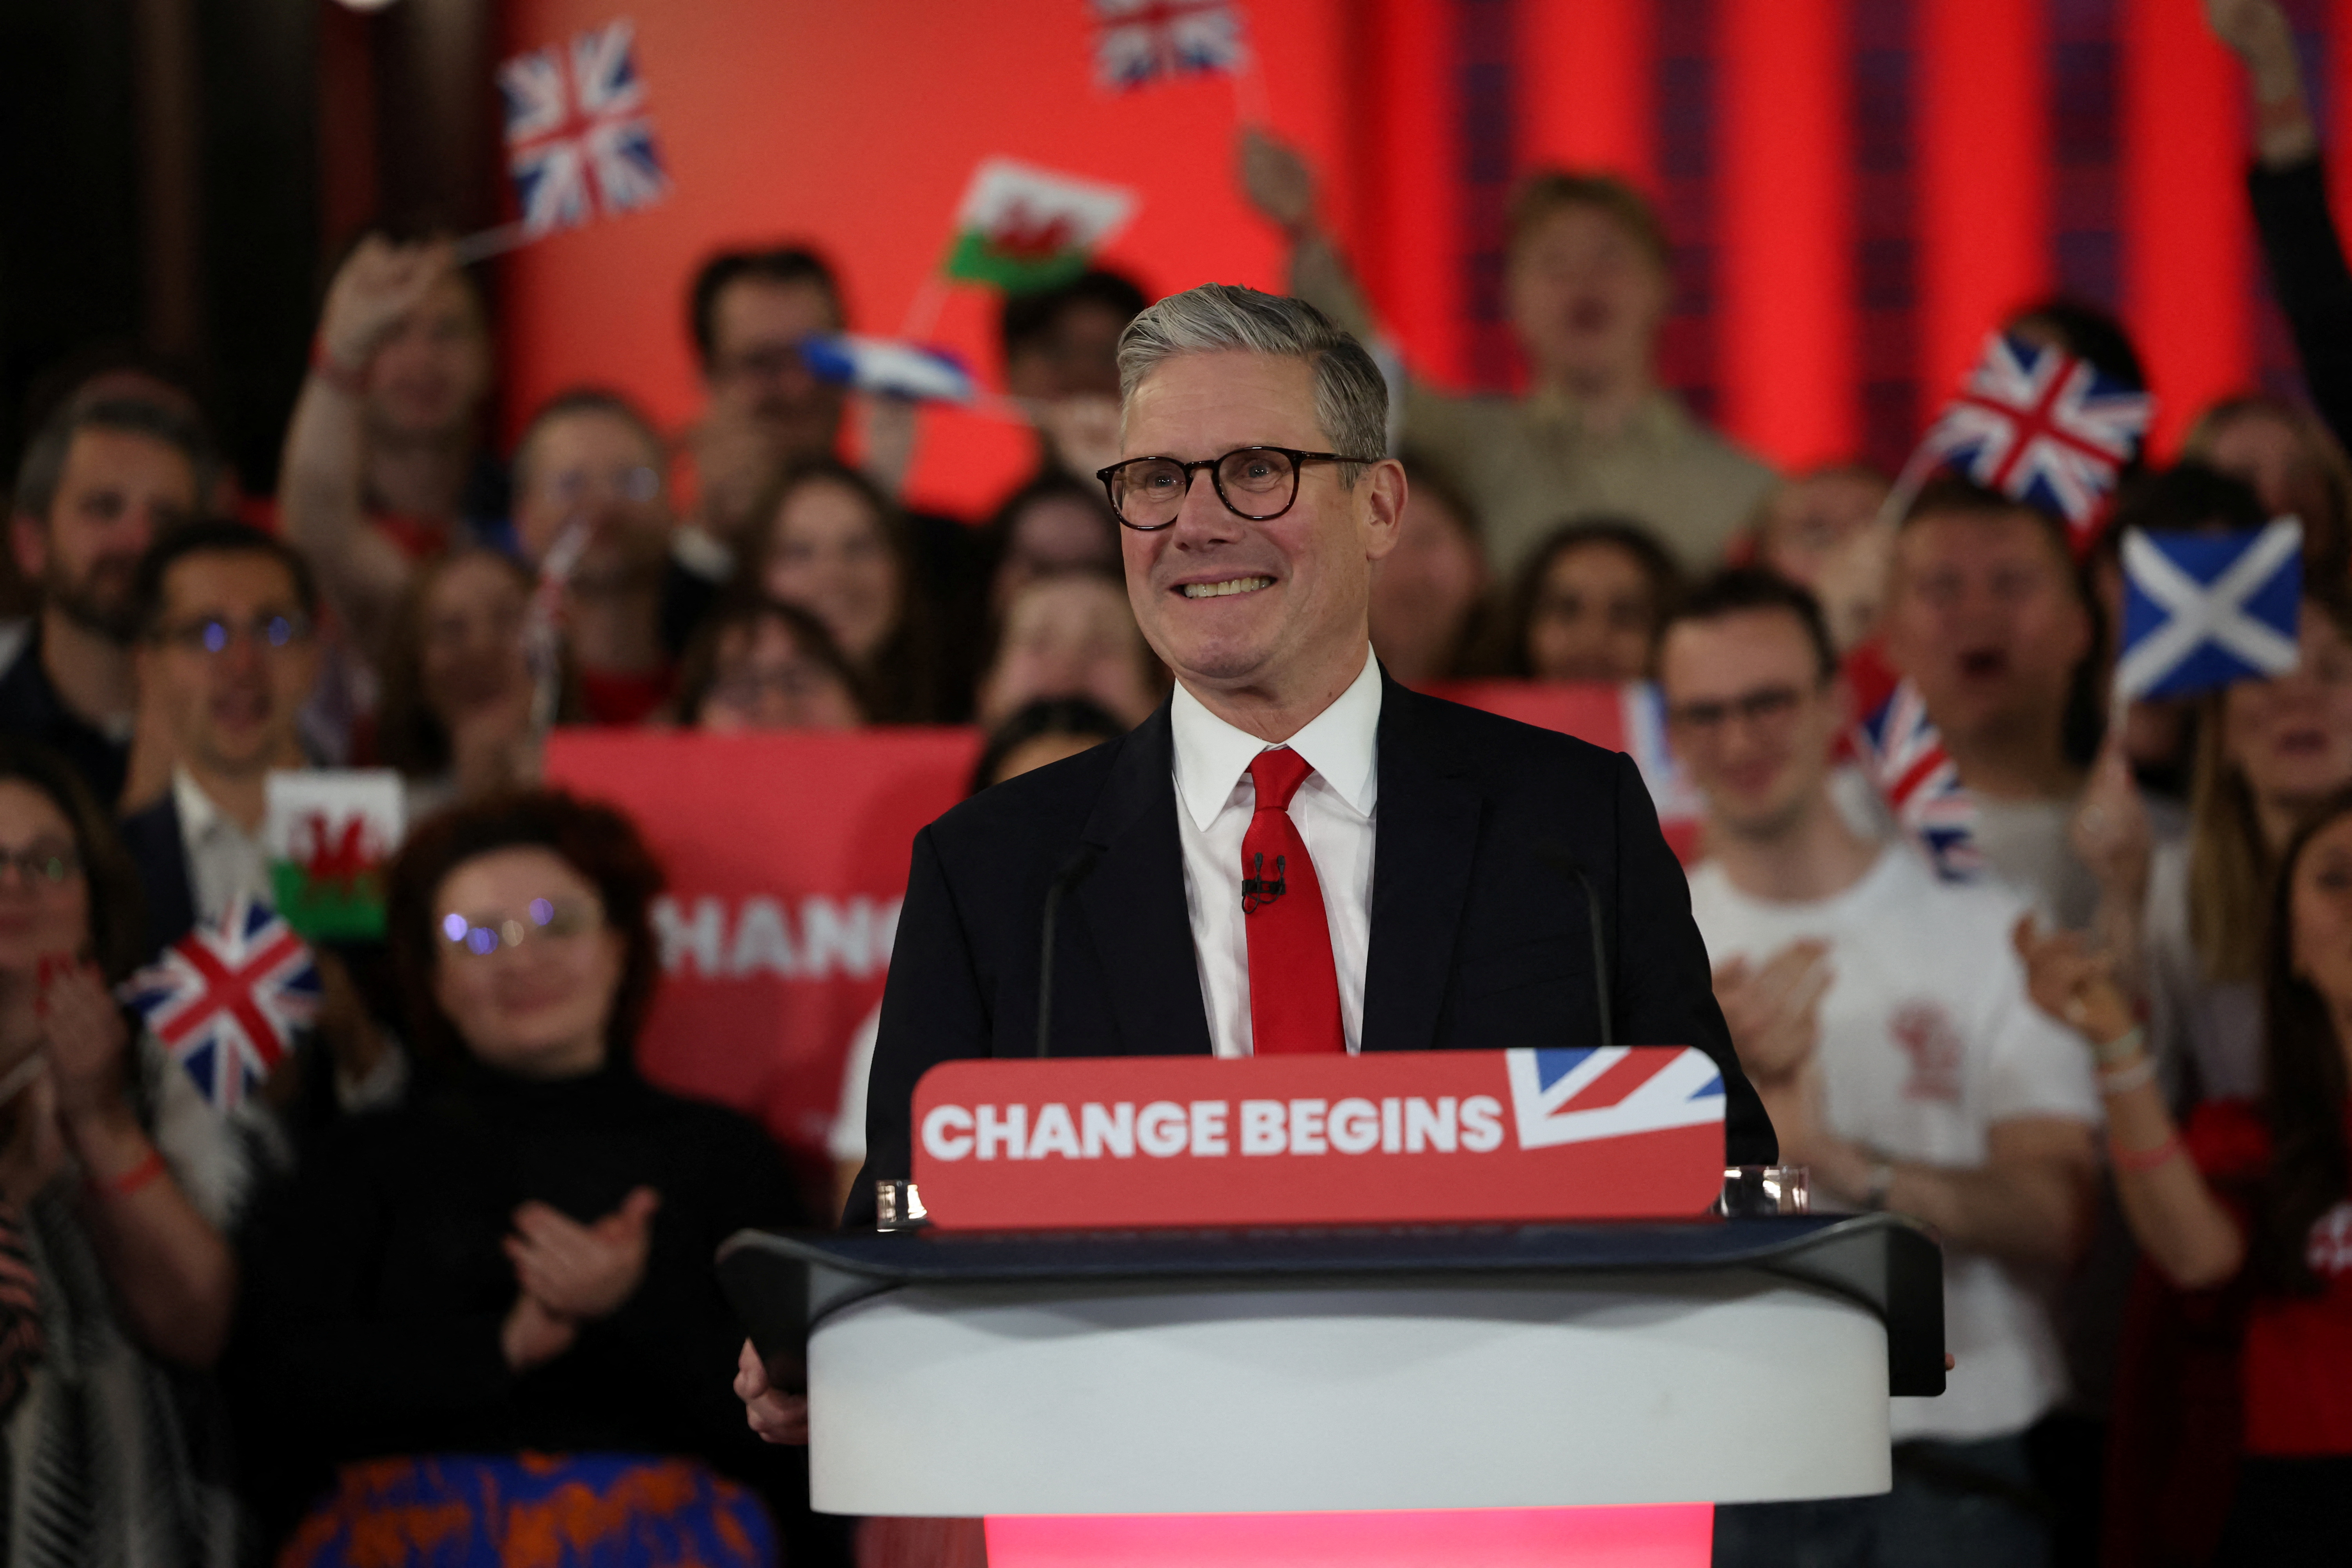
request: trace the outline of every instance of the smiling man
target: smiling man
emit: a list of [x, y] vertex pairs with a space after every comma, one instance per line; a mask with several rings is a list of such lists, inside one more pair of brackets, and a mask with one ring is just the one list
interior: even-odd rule
[[307, 560], [277, 537], [236, 521], [210, 521], [184, 526], [154, 545], [141, 562], [137, 578], [138, 686], [143, 719], [169, 734], [176, 760], [170, 788], [157, 803], [124, 820], [122, 830], [146, 894], [148, 946], [158, 951], [202, 921], [216, 921], [239, 896], [273, 902], [261, 841], [268, 772], [309, 765], [299, 740], [298, 715], [320, 672], [320, 654], [314, 633], [319, 592]]
[[2091, 1230], [2099, 1103], [2084, 1053], [2032, 1005], [2010, 935], [2025, 905], [2005, 889], [1943, 884], [1908, 847], [1858, 837], [1833, 800], [1829, 779], [1848, 712], [1832, 644], [1811, 595], [1764, 573], [1734, 570], [1701, 585], [1671, 618], [1659, 667], [1673, 744], [1706, 803], [1709, 858], [1690, 877], [1696, 918], [1717, 965], [1716, 986], [1743, 1063], [1770, 1111], [1785, 1159], [1810, 1166], [1819, 1206], [1904, 1212], [1935, 1226], [1946, 1245], [1944, 1324], [1958, 1363], [1944, 1396], [1892, 1402], [1894, 1489], [1879, 1496], [1722, 1507], [1717, 1511], [1714, 1562], [1723, 1568], [1807, 1562], [1875, 1564], [2046, 1562], [2046, 1525], [2034, 1508], [2025, 1431], [2064, 1394], [2063, 1357], [2038, 1282], [2077, 1258]]
[[[1701, 1046], [1725, 1068], [1728, 1158], [1769, 1161], [1773, 1134], [1731, 1051], [1677, 868], [1636, 770], [1622, 755], [1411, 692], [1387, 679], [1370, 650], [1368, 612], [1372, 565], [1395, 546], [1407, 480], [1383, 451], [1387, 391], [1358, 342], [1302, 301], [1208, 284], [1153, 305], [1123, 334], [1121, 458], [1101, 474], [1122, 524], [1127, 589], [1143, 634], [1177, 679], [1173, 696], [1129, 736], [980, 794], [919, 834], [883, 1010], [869, 1101], [869, 1159], [850, 1218], [871, 1216], [874, 1181], [909, 1173], [909, 1097], [925, 1069], [950, 1058], [1032, 1055], [1038, 1046], [1040, 929], [1049, 887], [1062, 882], [1050, 1034], [1056, 1055], [1220, 1055], [1591, 1045], [1605, 994], [1617, 1040]], [[1599, 900], [1611, 973], [1599, 987], [1580, 868]]]

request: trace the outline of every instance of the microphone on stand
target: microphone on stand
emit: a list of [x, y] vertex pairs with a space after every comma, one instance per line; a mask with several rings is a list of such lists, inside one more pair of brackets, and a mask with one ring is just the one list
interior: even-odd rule
[[1532, 847], [1537, 858], [1564, 878], [1580, 884], [1587, 904], [1593, 954], [1595, 984], [1599, 1017], [1599, 1044], [1605, 1048], [1613, 1045], [1613, 1028], [1609, 984], [1609, 968], [1601, 900], [1591, 877], [1581, 864], [1555, 842], [1544, 841]]
[[1040, 1058], [1050, 1057], [1051, 1018], [1058, 910], [1066, 893], [1089, 874], [1100, 853], [1098, 847], [1082, 843], [1061, 865], [1045, 893], [1041, 928], [1041, 945], [1035, 1056]]

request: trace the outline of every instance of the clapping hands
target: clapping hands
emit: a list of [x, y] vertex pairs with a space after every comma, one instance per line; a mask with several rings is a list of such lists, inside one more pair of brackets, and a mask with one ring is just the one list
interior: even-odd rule
[[660, 1199], [650, 1187], [634, 1188], [617, 1209], [585, 1226], [541, 1202], [520, 1205], [513, 1216], [515, 1229], [503, 1242], [521, 1290], [505, 1325], [501, 1342], [509, 1365], [519, 1373], [551, 1360], [572, 1347], [581, 1324], [607, 1317], [626, 1302], [643, 1282], [649, 1252], [651, 1225]]
[[1744, 1069], [1759, 1086], [1789, 1079], [1811, 1058], [1820, 1036], [1820, 1005], [1833, 977], [1826, 942], [1804, 939], [1788, 945], [1755, 969], [1745, 957], [1734, 958], [1714, 970], [1714, 990]]

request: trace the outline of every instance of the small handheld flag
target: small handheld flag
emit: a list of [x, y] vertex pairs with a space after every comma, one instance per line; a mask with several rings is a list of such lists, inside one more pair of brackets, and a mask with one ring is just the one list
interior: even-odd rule
[[1089, 0], [1097, 28], [1095, 43], [1096, 77], [1102, 87], [1114, 91], [1129, 90], [1158, 79], [1191, 76], [1238, 74], [1246, 61], [1243, 20], [1239, 7], [1227, 0]]
[[2121, 554], [2126, 586], [2123, 646], [2115, 679], [2119, 694], [2134, 699], [2182, 696], [2245, 679], [2285, 674], [2299, 664], [2298, 624], [2302, 590], [2302, 527], [2297, 520], [2283, 517], [2258, 530], [2218, 533], [2154, 532], [2134, 529], [2125, 534]]
[[349, 770], [305, 769], [273, 771], [267, 776], [263, 846], [268, 858], [275, 907], [299, 935], [315, 940], [371, 940], [383, 934], [385, 869], [404, 834], [404, 790], [398, 773], [389, 769]]
[[2128, 389], [2083, 359], [2015, 336], [1994, 333], [1988, 340], [1983, 356], [1927, 431], [1914, 466], [1923, 459], [1949, 465], [1986, 486], [2063, 518], [2079, 543], [2095, 531], [2105, 501], [2122, 469], [2136, 455], [2154, 411], [2149, 395]]
[[1867, 773], [1904, 829], [1914, 837], [1940, 876], [1948, 880], [1966, 880], [1981, 871], [1984, 860], [1975, 840], [1976, 808], [1915, 686], [1905, 680], [1854, 732], [1855, 749]]
[[201, 925], [164, 952], [157, 963], [126, 982], [124, 1000], [142, 1016], [151, 1030], [217, 1109], [228, 1111], [266, 1079], [290, 1048], [296, 1030], [315, 1021], [322, 986], [310, 950], [284, 921], [257, 902], [240, 899], [216, 927]]
[[505, 107], [505, 139], [520, 216], [520, 239], [528, 239], [654, 205], [669, 190], [650, 119], [644, 113], [646, 89], [635, 64], [634, 23], [625, 17], [575, 36], [565, 45], [551, 45], [516, 56], [499, 66], [498, 79]]
[[953, 357], [936, 350], [901, 341], [843, 333], [814, 335], [803, 339], [799, 347], [805, 368], [819, 380], [855, 390], [906, 399], [966, 405], [974, 402], [979, 391], [971, 373]]
[[1057, 287], [1083, 272], [1096, 251], [1131, 218], [1139, 201], [1131, 190], [1043, 169], [1007, 158], [992, 157], [978, 166], [959, 208], [959, 234], [944, 268], [949, 278], [991, 285], [1009, 292], [1032, 292]]

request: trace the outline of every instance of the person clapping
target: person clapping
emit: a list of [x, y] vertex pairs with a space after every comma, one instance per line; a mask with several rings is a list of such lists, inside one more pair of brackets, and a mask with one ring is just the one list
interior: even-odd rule
[[425, 1068], [402, 1109], [358, 1118], [256, 1217], [245, 1340], [256, 1474], [274, 1482], [280, 1516], [309, 1509], [281, 1563], [355, 1563], [385, 1522], [429, 1508], [479, 1550], [496, 1551], [532, 1528], [572, 1530], [559, 1494], [597, 1499], [595, 1542], [626, 1536], [709, 1564], [769, 1562], [775, 1527], [745, 1480], [773, 1494], [781, 1477], [746, 1433], [726, 1389], [736, 1335], [709, 1261], [719, 1241], [739, 1228], [792, 1224], [795, 1210], [780, 1156], [747, 1118], [651, 1089], [630, 1064], [659, 967], [647, 910], [661, 878], [632, 825], [612, 810], [542, 791], [454, 809], [411, 836], [390, 876], [388, 934]]

